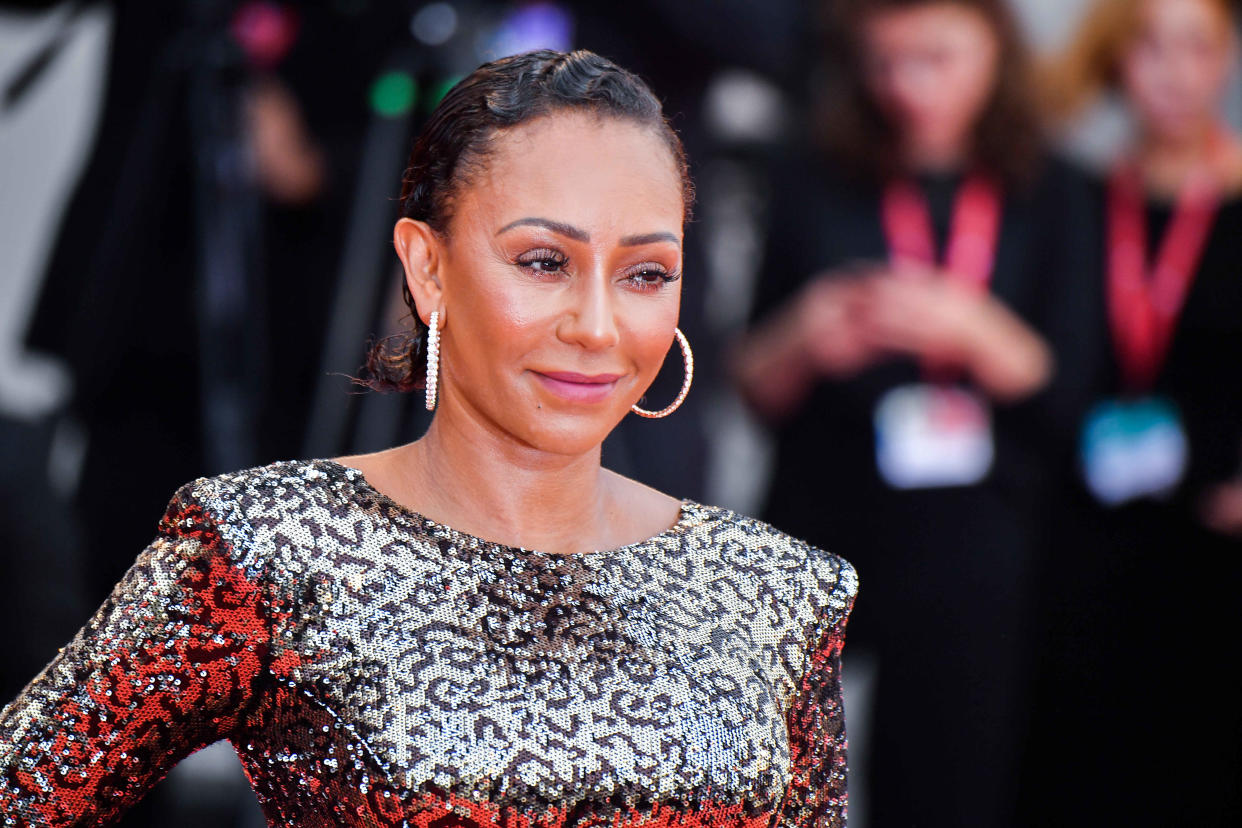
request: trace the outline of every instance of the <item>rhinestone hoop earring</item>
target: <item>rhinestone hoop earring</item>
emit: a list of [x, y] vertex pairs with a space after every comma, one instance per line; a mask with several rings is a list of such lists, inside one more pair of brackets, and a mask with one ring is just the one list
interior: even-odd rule
[[437, 395], [440, 333], [439, 328], [439, 310], [431, 312], [428, 328], [426, 358], [425, 407], [429, 412], [436, 408]]
[[690, 389], [693, 378], [694, 366], [694, 357], [687, 339], [679, 328], [675, 328], [675, 336], [682, 352], [684, 364], [684, 378], [682, 386], [677, 396], [671, 404], [665, 408], [658, 411], [651, 411], [641, 408], [637, 405], [632, 405], [632, 411], [640, 416], [647, 418], [661, 418], [666, 417], [678, 409], [685, 399]]

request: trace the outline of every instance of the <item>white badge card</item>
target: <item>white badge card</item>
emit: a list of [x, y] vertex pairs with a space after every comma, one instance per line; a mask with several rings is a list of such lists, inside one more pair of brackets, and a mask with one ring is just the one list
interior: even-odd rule
[[1086, 484], [1097, 500], [1106, 505], [1114, 506], [1141, 498], [1159, 498], [1172, 493], [1184, 476], [1189, 457], [1188, 442], [1177, 407], [1170, 401], [1153, 397], [1132, 400], [1112, 400], [1096, 405], [1087, 416], [1080, 443], [1080, 459]]
[[968, 486], [981, 482], [991, 469], [995, 454], [990, 411], [986, 402], [973, 392], [958, 387], [917, 384], [894, 388], [881, 397], [874, 414], [877, 465], [882, 478], [895, 489], [908, 489]]

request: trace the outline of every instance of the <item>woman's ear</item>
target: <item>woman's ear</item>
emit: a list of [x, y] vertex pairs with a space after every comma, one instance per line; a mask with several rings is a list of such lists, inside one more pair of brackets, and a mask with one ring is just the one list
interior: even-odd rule
[[406, 283], [418, 309], [418, 315], [424, 324], [429, 324], [430, 314], [434, 311], [441, 311], [441, 321], [445, 314], [443, 298], [443, 286], [439, 276], [439, 269], [443, 260], [443, 241], [439, 234], [426, 223], [408, 218], [401, 218], [394, 227], [394, 246], [403, 266]]

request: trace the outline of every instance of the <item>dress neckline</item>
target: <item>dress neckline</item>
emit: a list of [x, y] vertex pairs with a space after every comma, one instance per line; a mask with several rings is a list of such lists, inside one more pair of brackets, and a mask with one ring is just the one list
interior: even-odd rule
[[677, 520], [669, 527], [656, 534], [633, 543], [607, 549], [598, 549], [586, 552], [552, 553], [481, 538], [437, 521], [395, 500], [372, 485], [361, 470], [326, 457], [313, 462], [330, 467], [351, 482], [354, 488], [385, 507], [388, 511], [421, 528], [428, 534], [468, 548], [499, 552], [519, 552], [528, 557], [532, 556], [552, 560], [582, 560], [601, 556], [610, 557], [627, 553], [680, 537], [703, 522], [708, 510], [692, 499], [681, 499]]

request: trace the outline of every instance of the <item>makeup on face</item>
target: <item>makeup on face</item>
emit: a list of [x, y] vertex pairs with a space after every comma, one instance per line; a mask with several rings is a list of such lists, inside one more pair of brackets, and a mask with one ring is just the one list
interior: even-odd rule
[[566, 371], [550, 371], [544, 372], [532, 370], [531, 372], [547, 391], [568, 402], [589, 404], [603, 402], [616, 390], [617, 382], [625, 375], [614, 373], [609, 373], [589, 375]]
[[441, 359], [447, 404], [440, 413], [450, 417], [458, 404], [529, 446], [567, 454], [593, 449], [629, 411], [666, 360], [678, 319], [684, 210], [679, 174], [664, 144], [649, 129], [593, 115], [569, 113], [550, 116], [502, 135], [488, 154], [487, 167], [459, 194], [439, 270], [449, 311]]

